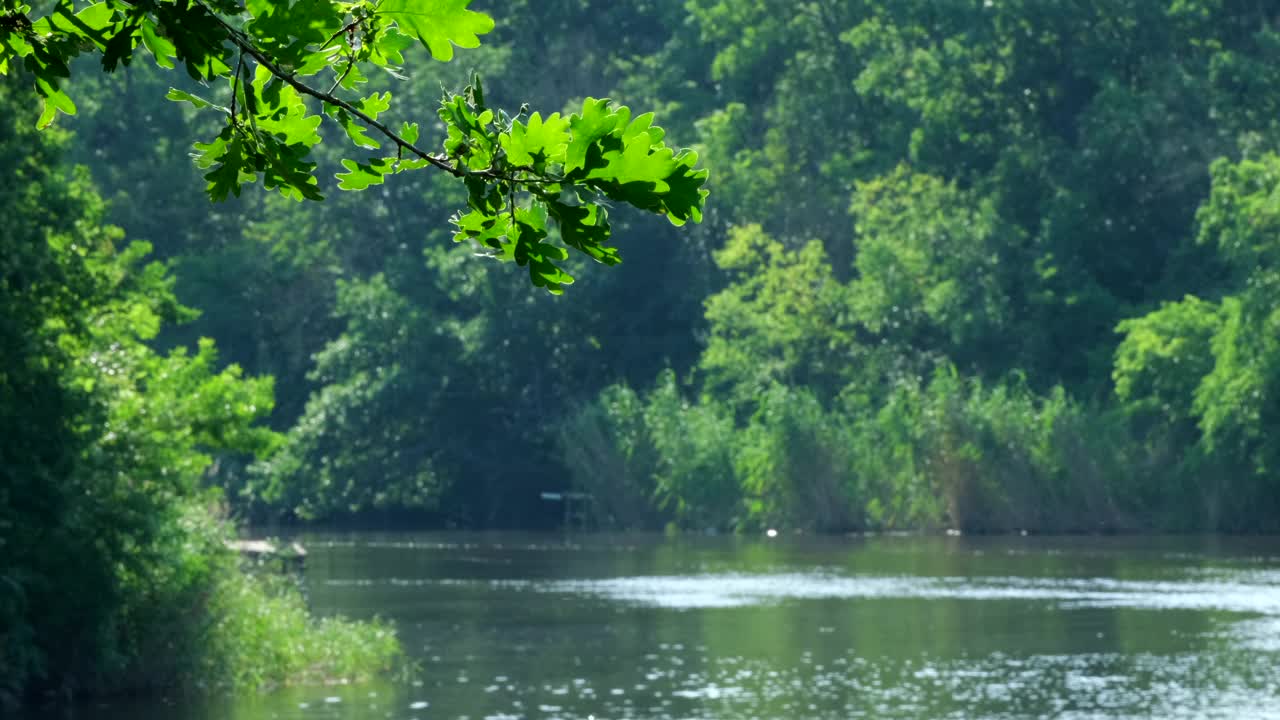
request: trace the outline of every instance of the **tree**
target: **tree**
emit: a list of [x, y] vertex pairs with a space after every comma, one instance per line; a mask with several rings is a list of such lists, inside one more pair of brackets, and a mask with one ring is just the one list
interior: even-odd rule
[[1200, 483], [1213, 524], [1226, 529], [1274, 529], [1277, 510], [1275, 468], [1280, 465], [1280, 449], [1271, 431], [1280, 421], [1280, 342], [1276, 340], [1280, 322], [1279, 273], [1280, 259], [1280, 156], [1269, 153], [1232, 162], [1223, 158], [1211, 165], [1212, 183], [1208, 197], [1197, 211], [1198, 242], [1215, 248], [1231, 272], [1225, 295], [1215, 303], [1190, 296], [1118, 325], [1124, 337], [1116, 353], [1113, 373], [1117, 394], [1132, 414], [1156, 418], [1154, 432], [1169, 432], [1189, 448], [1188, 457], [1225, 469], [1207, 475]]
[[[356, 0], [303, 0], [288, 4], [251, 0], [108, 0], [91, 4], [59, 0], [47, 14], [37, 15], [29, 3], [7, 0], [0, 7], [0, 73], [20, 59], [44, 105], [37, 124], [46, 128], [60, 113], [75, 114], [76, 106], [64, 90], [71, 59], [85, 51], [99, 55], [105, 72], [131, 63], [144, 49], [161, 68], [182, 64], [193, 80], [226, 85], [220, 97], [208, 98], [174, 88], [167, 97], [222, 116], [222, 130], [209, 142], [196, 144], [196, 162], [206, 173], [208, 195], [216, 201], [240, 193], [244, 184], [258, 181], [292, 199], [322, 200], [310, 151], [323, 140], [320, 128], [325, 116], [338, 125], [357, 149], [381, 153], [342, 160], [339, 188], [353, 191], [384, 183], [387, 176], [430, 166], [462, 180], [468, 192], [467, 209], [454, 216], [455, 240], [472, 242], [483, 255], [528, 267], [532, 283], [558, 295], [574, 279], [563, 267], [571, 248], [609, 266], [621, 262], [616, 248], [609, 246], [610, 228], [605, 202], [611, 200], [666, 216], [675, 225], [701, 221], [707, 171], [697, 169], [697, 153], [667, 147], [651, 113], [638, 115], [605, 99], [586, 98], [580, 113], [543, 115], [523, 107], [514, 115], [487, 107], [479, 77], [461, 93], [446, 93], [437, 114], [447, 133], [440, 153], [419, 146], [420, 124], [405, 121], [395, 130], [385, 119], [392, 109], [390, 92], [359, 96], [368, 71], [399, 75], [405, 52], [418, 41], [440, 62], [452, 59], [454, 47], [472, 48], [495, 24], [487, 15], [468, 9], [471, 0]], [[559, 243], [547, 241], [557, 230]]]
[[[188, 606], [207, 589], [218, 560], [201, 535], [185, 525], [206, 501], [201, 478], [215, 453], [264, 451], [275, 441], [273, 432], [252, 424], [271, 408], [271, 379], [246, 379], [235, 365], [219, 371], [212, 342], [204, 341], [193, 355], [180, 348], [164, 355], [148, 346], [163, 322], [189, 314], [174, 300], [171, 278], [160, 263], [144, 264], [145, 243], [118, 249], [121, 231], [100, 224], [103, 206], [82, 172], [62, 173], [57, 158], [65, 133], [35, 134], [6, 113], [0, 125], [0, 165], [8, 169], [0, 183], [0, 215], [8, 219], [0, 246], [0, 701], [39, 688], [77, 689], [118, 684], [161, 651], [171, 660], [183, 651], [173, 646], [180, 622], [159, 631], [147, 613]], [[12, 108], [13, 82], [0, 82], [0, 108]], [[183, 546], [204, 554], [192, 567], [182, 567]], [[171, 644], [162, 651], [149, 644], [153, 639]], [[91, 593], [67, 592], [70, 587], [92, 587]]]
[[707, 344], [699, 365], [706, 372], [708, 389], [729, 395], [736, 404], [751, 404], [773, 383], [817, 386], [830, 393], [837, 391], [846, 372], [859, 361], [848, 305], [847, 288], [835, 280], [821, 243], [815, 240], [792, 252], [766, 234], [757, 224], [733, 229], [723, 249], [714, 256], [720, 267], [732, 275], [732, 284], [705, 300], [709, 330]]

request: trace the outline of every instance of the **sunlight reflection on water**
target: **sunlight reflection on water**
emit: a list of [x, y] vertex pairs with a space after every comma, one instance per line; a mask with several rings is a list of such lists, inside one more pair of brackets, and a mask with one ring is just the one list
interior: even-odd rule
[[1125, 608], [1153, 610], [1210, 610], [1280, 616], [1280, 573], [1239, 574], [1233, 581], [1138, 581], [1104, 578], [1053, 579], [1008, 577], [965, 578], [961, 577], [853, 576], [816, 573], [678, 575], [558, 580], [481, 580], [413, 578], [389, 578], [374, 580], [329, 580], [332, 585], [380, 585], [416, 587], [427, 585], [483, 585], [497, 589], [591, 596], [623, 603], [673, 609], [698, 609], [755, 606], [791, 600], [916, 598], [921, 599], [1042, 601], [1070, 607]]

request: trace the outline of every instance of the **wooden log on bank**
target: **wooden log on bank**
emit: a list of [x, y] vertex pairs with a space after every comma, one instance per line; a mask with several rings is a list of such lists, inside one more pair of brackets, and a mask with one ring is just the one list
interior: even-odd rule
[[268, 540], [235, 540], [226, 542], [228, 548], [237, 552], [244, 558], [251, 560], [257, 564], [264, 564], [279, 559], [281, 571], [300, 570], [304, 569], [307, 552], [303, 546], [296, 542], [292, 542], [286, 545], [280, 545]]

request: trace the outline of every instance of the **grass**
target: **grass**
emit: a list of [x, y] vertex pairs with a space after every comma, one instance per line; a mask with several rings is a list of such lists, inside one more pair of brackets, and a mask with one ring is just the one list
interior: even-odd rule
[[260, 690], [289, 685], [341, 684], [359, 682], [396, 669], [404, 658], [392, 624], [379, 620], [360, 622], [340, 617], [316, 618], [310, 613], [300, 592], [289, 578], [257, 575], [240, 571], [223, 579], [210, 604], [211, 626], [198, 677], [188, 684], [203, 688], [223, 688], [233, 690]]

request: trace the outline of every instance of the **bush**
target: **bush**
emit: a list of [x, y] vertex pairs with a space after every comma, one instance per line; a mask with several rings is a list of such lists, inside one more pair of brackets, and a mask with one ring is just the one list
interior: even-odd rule
[[868, 430], [857, 435], [857, 471], [876, 480], [870, 503], [872, 519], [886, 526], [928, 526], [940, 524], [972, 532], [1004, 532], [1026, 528], [1037, 531], [1089, 531], [1122, 529], [1134, 524], [1124, 509], [1137, 481], [1131, 468], [1135, 446], [1120, 415], [1096, 413], [1069, 399], [1060, 387], [1041, 397], [1016, 378], [988, 388], [979, 380], [961, 378], [953, 368], [943, 368], [928, 382], [902, 382], [870, 423], [858, 423]]
[[682, 395], [672, 371], [666, 371], [661, 375], [647, 402], [645, 413], [646, 426], [658, 456], [655, 475], [655, 496], [661, 509], [671, 512], [680, 527], [699, 529], [731, 529], [740, 522], [743, 512], [742, 492], [733, 470], [735, 429], [732, 414], [727, 407], [704, 396], [698, 403], [690, 403]]
[[598, 520], [618, 528], [656, 528], [666, 521], [690, 529], [731, 529], [742, 519], [742, 494], [733, 470], [734, 432], [732, 416], [725, 407], [706, 400], [692, 404], [684, 398], [671, 371], [662, 374], [654, 388], [644, 399], [626, 386], [610, 386], [593, 401], [561, 422], [558, 433], [559, 453], [577, 487], [594, 495]]
[[864, 515], [857, 501], [864, 492], [859, 475], [853, 472], [849, 427], [844, 418], [825, 410], [810, 390], [773, 386], [760, 400], [758, 409], [736, 441], [735, 472], [746, 499], [748, 514], [740, 528], [782, 527], [830, 532], [855, 530], [864, 526]]
[[226, 548], [233, 529], [206, 505], [188, 504], [173, 529], [155, 548], [156, 561], [148, 566], [148, 575], [130, 577], [124, 596], [130, 599], [120, 613], [119, 635], [124, 662], [117, 673], [100, 676], [95, 692], [113, 692], [176, 688], [200, 691], [258, 690], [284, 685], [357, 681], [392, 668], [402, 655], [392, 627], [380, 621], [357, 623], [338, 618], [312, 619], [294, 577], [244, 571], [235, 553]]
[[[102, 225], [103, 206], [81, 171], [68, 171], [57, 162], [57, 136], [36, 136], [14, 113], [0, 114], [0, 166], [18, 171], [0, 174], [0, 214], [7, 222], [0, 239], [0, 707], [43, 696], [60, 698], [170, 687], [244, 687], [376, 670], [395, 654], [395, 642], [384, 626], [309, 621], [296, 591], [244, 576], [223, 544], [229, 531], [212, 510], [220, 497], [201, 488], [214, 459], [265, 455], [277, 444], [277, 435], [259, 424], [272, 407], [272, 379], [246, 377], [236, 365], [221, 366], [212, 341], [159, 353], [154, 342], [164, 323], [192, 316], [174, 297], [172, 278], [163, 264], [143, 262], [150, 248], [143, 242], [122, 246], [120, 230]], [[0, 81], [0, 108], [9, 108], [10, 79]]]
[[619, 528], [655, 527], [666, 515], [684, 528], [754, 530], [770, 527], [826, 532], [901, 528], [1004, 532], [1024, 529], [1041, 532], [1093, 532], [1168, 525], [1174, 521], [1160, 508], [1173, 506], [1167, 491], [1171, 454], [1139, 443], [1124, 414], [1098, 412], [1070, 399], [1060, 387], [1037, 395], [1017, 376], [989, 387], [946, 366], [927, 381], [909, 377], [898, 380], [878, 403], [850, 389], [828, 410], [809, 389], [774, 385], [754, 400], [755, 413], [738, 423], [729, 407], [704, 397], [696, 402], [687, 401], [668, 372], [645, 398], [626, 387], [613, 387], [560, 425], [561, 453], [578, 487], [593, 493], [603, 516]]
[[646, 425], [644, 402], [634, 390], [624, 385], [607, 386], [593, 402], [580, 408], [559, 425], [556, 435], [561, 460], [567, 469], [574, 487], [592, 495], [596, 522], [605, 527], [622, 530], [658, 529], [670, 520], [670, 516], [657, 508], [655, 502], [658, 454]]

